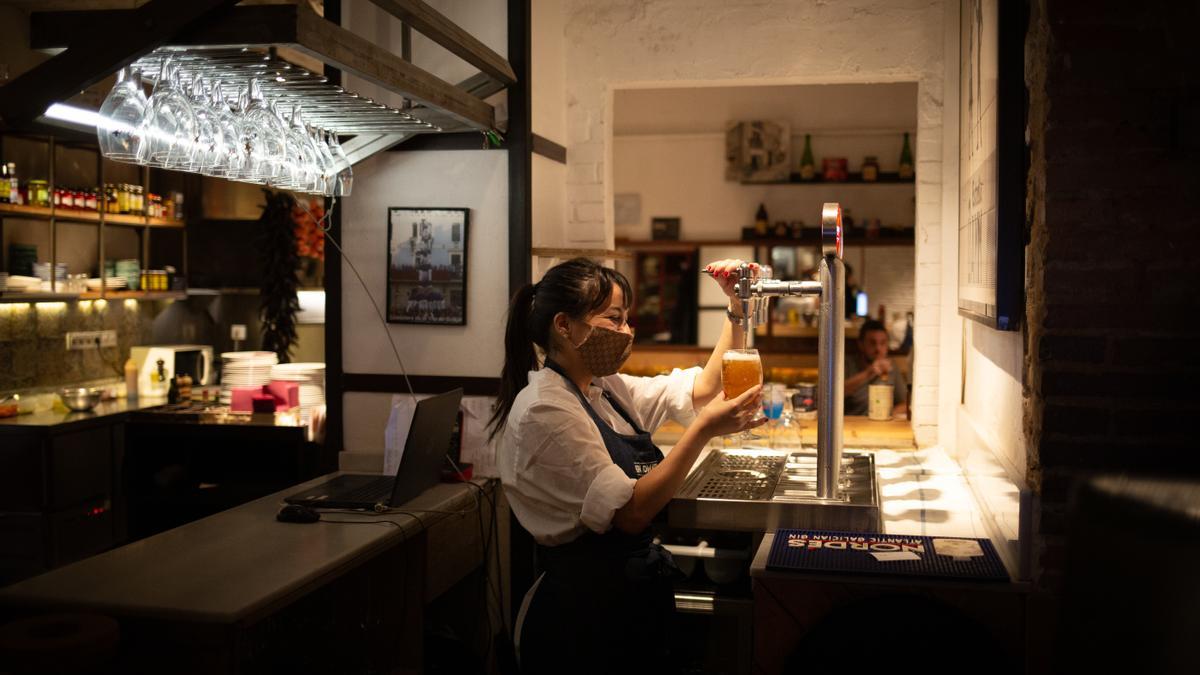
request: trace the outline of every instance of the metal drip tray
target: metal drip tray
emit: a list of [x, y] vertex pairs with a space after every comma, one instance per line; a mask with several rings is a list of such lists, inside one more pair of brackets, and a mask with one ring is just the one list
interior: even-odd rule
[[848, 531], [878, 531], [880, 527], [880, 502], [873, 455], [869, 453], [843, 452], [839, 498], [835, 500], [818, 499], [816, 495], [816, 456], [815, 452], [757, 449], [714, 450], [690, 476], [669, 506], [669, 522], [673, 527], [745, 531], [771, 531], [781, 528], [824, 529]]

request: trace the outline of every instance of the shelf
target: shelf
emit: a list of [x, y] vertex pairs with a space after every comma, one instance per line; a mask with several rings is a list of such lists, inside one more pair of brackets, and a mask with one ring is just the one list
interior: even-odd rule
[[843, 185], [851, 184], [858, 185], [915, 185], [915, 177], [902, 178], [896, 173], [890, 173], [880, 172], [876, 181], [866, 181], [862, 179], [861, 173], [849, 173], [847, 180], [839, 181], [826, 181], [818, 176], [812, 180], [801, 180], [798, 174], [794, 174], [788, 180], [753, 182], [744, 182], [740, 184], [749, 186], [764, 185]]
[[38, 292], [34, 293], [0, 293], [0, 304], [7, 303], [28, 303], [73, 301], [78, 299], [79, 295], [74, 293], [61, 293]]
[[145, 300], [184, 299], [188, 296], [186, 291], [148, 291], [114, 290], [102, 294], [98, 291], [88, 291], [80, 293], [78, 297], [82, 300], [94, 300], [98, 299], [115, 300], [130, 299]]
[[[615, 246], [619, 249], [638, 252], [665, 252], [694, 250], [702, 246], [740, 246], [773, 247], [786, 246], [795, 247], [818, 246], [821, 241], [816, 228], [808, 228], [801, 239], [777, 238], [727, 240], [640, 240], [616, 239]], [[877, 238], [867, 238], [864, 232], [852, 231], [847, 233], [843, 241], [844, 246], [851, 247], [898, 246], [914, 246], [915, 236], [913, 228], [883, 228]]]
[[[53, 209], [46, 207], [6, 204], [0, 204], [0, 217], [6, 216], [48, 221], [52, 218], [59, 221], [99, 224], [101, 213], [93, 211], [66, 209]], [[134, 227], [179, 228], [185, 227], [185, 223], [174, 219], [150, 218], [145, 216], [122, 214], [104, 214], [104, 224], [109, 225]]]

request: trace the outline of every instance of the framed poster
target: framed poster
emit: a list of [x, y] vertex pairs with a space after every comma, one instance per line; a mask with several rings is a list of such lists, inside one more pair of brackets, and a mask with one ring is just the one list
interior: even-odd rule
[[440, 325], [466, 325], [466, 319], [469, 210], [464, 208], [435, 208], [393, 207], [388, 209], [387, 322], [393, 323]]
[[1023, 50], [1022, 4], [1000, 0], [960, 0], [960, 45], [958, 293], [958, 313], [1001, 330], [1017, 330], [1022, 319], [1024, 300], [1024, 196], [1025, 176]]

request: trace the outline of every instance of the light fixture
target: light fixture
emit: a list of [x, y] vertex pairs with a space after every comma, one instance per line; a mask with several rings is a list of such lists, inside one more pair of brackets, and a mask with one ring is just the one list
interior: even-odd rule
[[96, 111], [61, 103], [52, 103], [42, 115], [48, 120], [59, 123], [66, 123], [65, 126], [74, 126], [93, 131], [104, 120]]

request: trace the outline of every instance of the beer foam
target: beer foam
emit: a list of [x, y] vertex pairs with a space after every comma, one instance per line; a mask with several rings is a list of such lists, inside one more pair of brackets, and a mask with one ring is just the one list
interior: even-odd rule
[[728, 361], [749, 361], [758, 362], [761, 358], [756, 354], [747, 354], [735, 352], [729, 353], [728, 352], [723, 355], [723, 360]]

